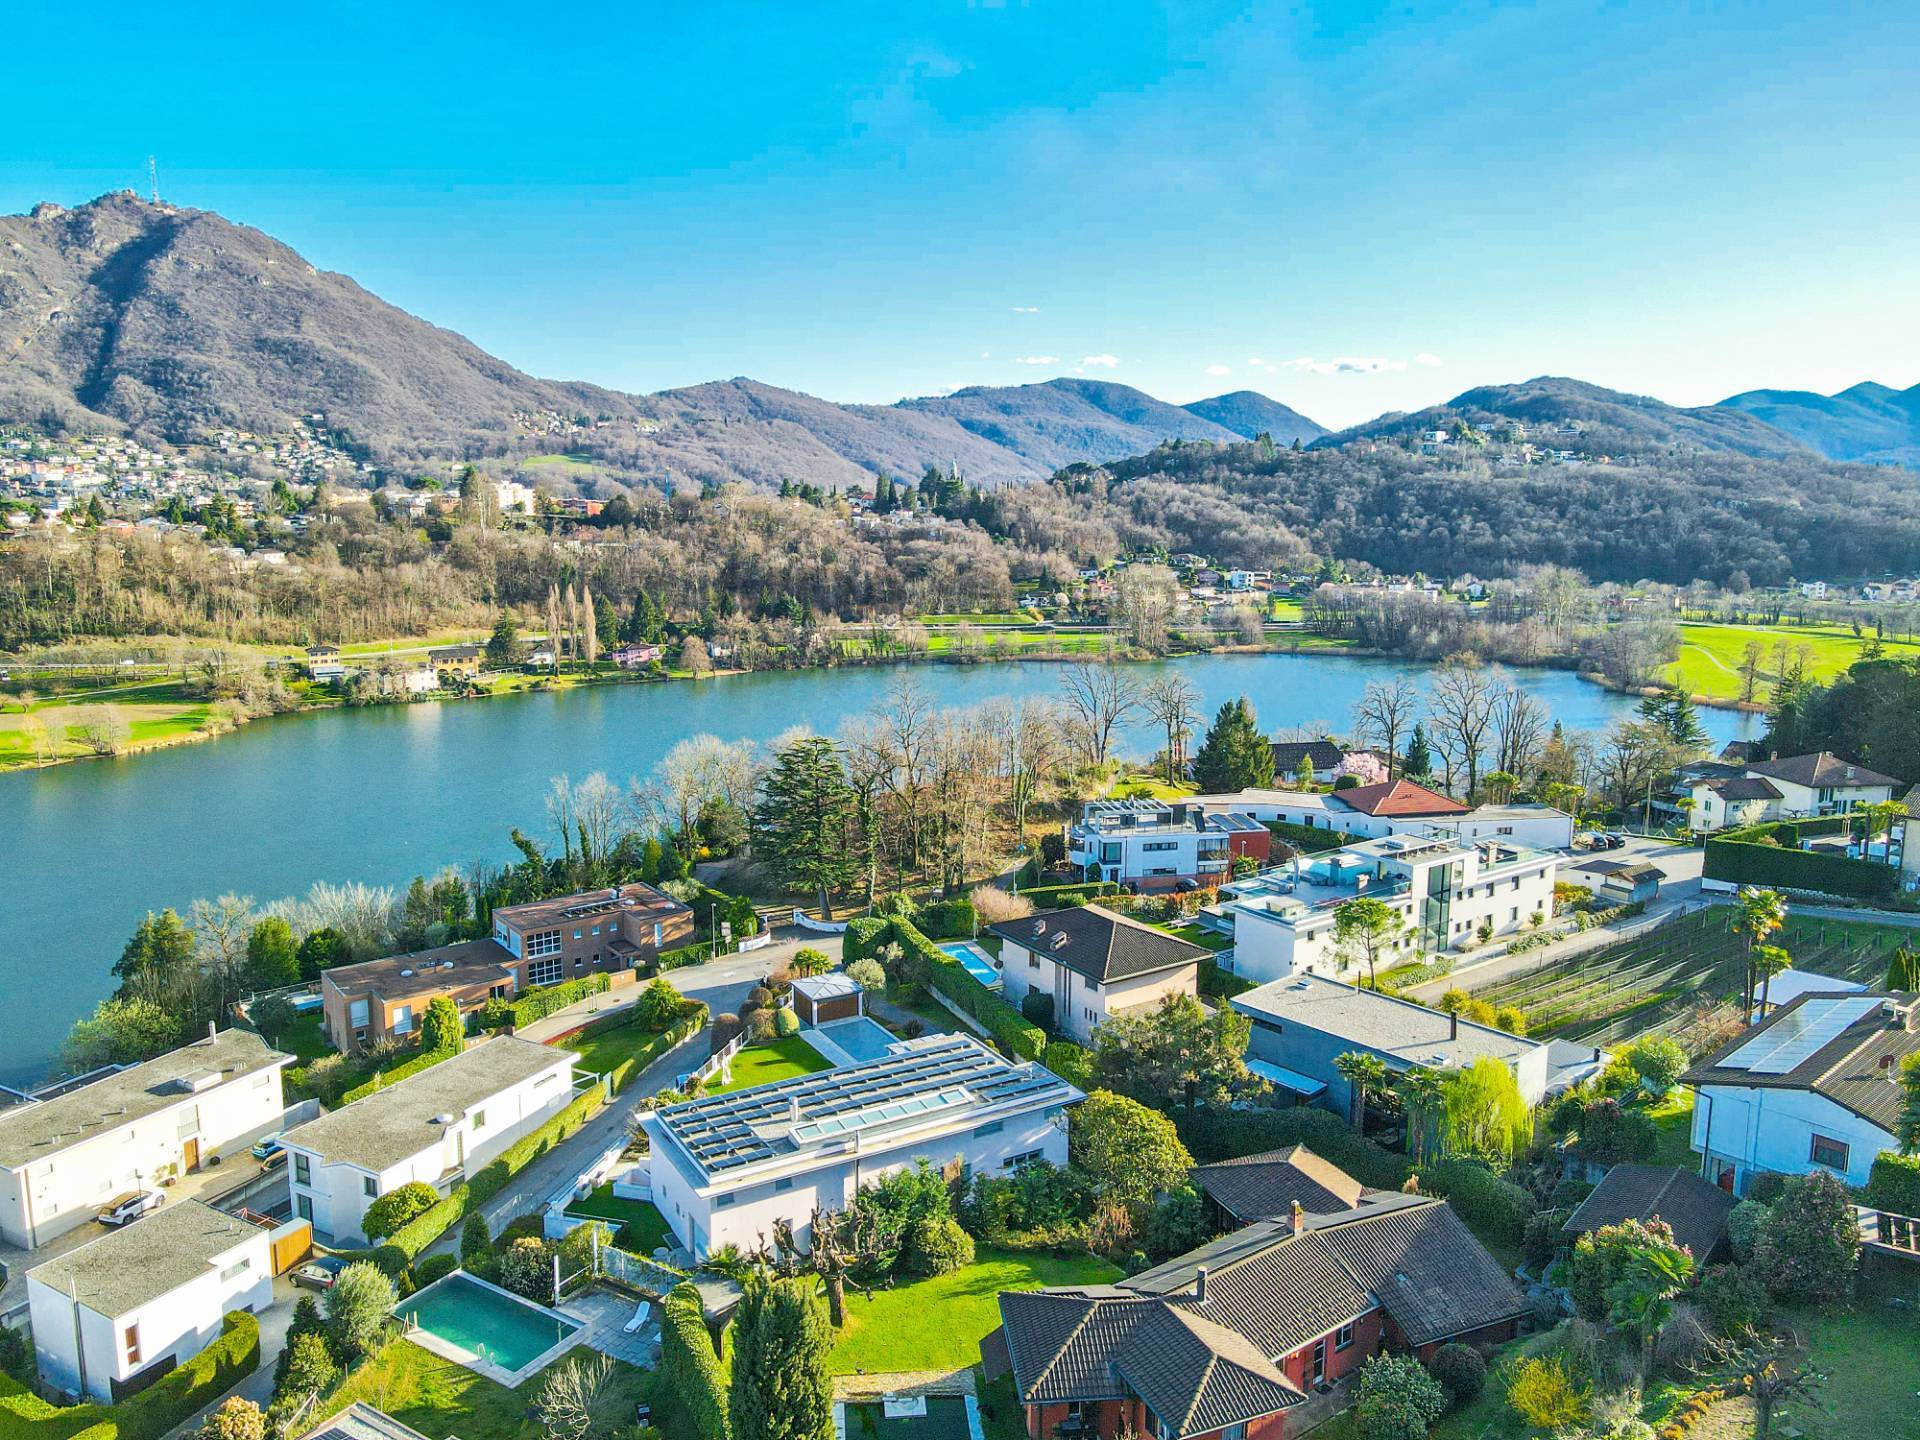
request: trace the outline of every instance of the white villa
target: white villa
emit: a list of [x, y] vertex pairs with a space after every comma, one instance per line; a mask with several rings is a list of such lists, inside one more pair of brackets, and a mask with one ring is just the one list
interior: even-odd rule
[[955, 1161], [994, 1174], [1040, 1160], [1064, 1165], [1067, 1153], [1066, 1108], [1084, 1098], [1082, 1092], [1036, 1064], [1012, 1064], [967, 1035], [932, 1035], [896, 1043], [879, 1059], [670, 1106], [640, 1117], [651, 1142], [650, 1197], [682, 1245], [699, 1258], [726, 1244], [754, 1247], [778, 1219], [791, 1223], [798, 1244], [808, 1244], [813, 1210], [846, 1207], [860, 1187], [923, 1159], [938, 1167]]
[[293, 1214], [313, 1222], [317, 1239], [334, 1246], [363, 1244], [362, 1219], [371, 1201], [403, 1185], [420, 1180], [444, 1194], [571, 1102], [575, 1053], [508, 1035], [474, 1043], [461, 1053], [289, 1131], [284, 1137]]

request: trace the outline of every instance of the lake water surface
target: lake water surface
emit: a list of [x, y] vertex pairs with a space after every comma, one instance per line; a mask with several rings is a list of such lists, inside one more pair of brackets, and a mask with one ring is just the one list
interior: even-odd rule
[[[545, 832], [544, 795], [552, 775], [603, 771], [618, 782], [646, 774], [675, 742], [700, 732], [765, 741], [802, 722], [823, 733], [880, 702], [897, 669], [867, 668], [730, 676], [695, 682], [605, 686], [476, 701], [317, 712], [261, 721], [213, 742], [0, 777], [0, 1083], [42, 1076], [69, 1024], [112, 990], [111, 966], [143, 912], [229, 891], [265, 900], [303, 892], [316, 879], [396, 885], [449, 863], [513, 858], [507, 831]], [[1405, 673], [1424, 683], [1425, 665], [1332, 655], [1197, 656], [1173, 662], [1203, 695], [1203, 713], [1246, 693], [1268, 731], [1318, 721], [1342, 732], [1366, 681]], [[1055, 694], [1059, 667], [1032, 661], [971, 666], [920, 665], [911, 672], [938, 705], [967, 706], [998, 697]], [[1634, 704], [1564, 671], [1533, 670], [1513, 673], [1569, 730], [1601, 729]], [[1716, 744], [1746, 733], [1757, 717], [1702, 710]], [[1148, 754], [1159, 741], [1144, 725], [1128, 737], [1127, 751]]]

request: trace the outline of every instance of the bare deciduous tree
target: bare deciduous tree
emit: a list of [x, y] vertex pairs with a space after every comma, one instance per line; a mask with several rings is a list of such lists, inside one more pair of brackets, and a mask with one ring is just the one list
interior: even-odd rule
[[1103, 768], [1109, 761], [1114, 737], [1140, 707], [1139, 690], [1132, 677], [1111, 660], [1081, 661], [1065, 668], [1061, 677], [1062, 697], [1088, 765]]
[[1175, 783], [1186, 770], [1188, 744], [1192, 731], [1199, 719], [1200, 694], [1184, 676], [1176, 672], [1168, 672], [1153, 679], [1143, 688], [1141, 703], [1146, 712], [1160, 728], [1165, 738], [1165, 778], [1169, 784]]
[[1457, 769], [1464, 772], [1467, 798], [1471, 801], [1477, 788], [1481, 760], [1486, 751], [1499, 685], [1475, 656], [1464, 653], [1447, 656], [1435, 670], [1429, 693], [1430, 737], [1445, 761], [1450, 785]]
[[1417, 718], [1418, 692], [1412, 680], [1403, 676], [1390, 681], [1368, 681], [1354, 710], [1356, 737], [1363, 742], [1377, 744], [1386, 754], [1389, 781], [1397, 775], [1401, 741], [1409, 734]]
[[1543, 706], [1531, 695], [1509, 680], [1495, 698], [1493, 723], [1496, 742], [1496, 769], [1524, 779], [1530, 773], [1551, 728], [1551, 723]]

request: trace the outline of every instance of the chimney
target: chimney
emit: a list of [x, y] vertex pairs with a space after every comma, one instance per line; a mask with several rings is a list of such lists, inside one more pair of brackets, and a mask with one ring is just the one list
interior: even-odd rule
[[1198, 1305], [1204, 1305], [1206, 1301], [1207, 1279], [1208, 1271], [1206, 1266], [1201, 1266], [1196, 1269], [1194, 1292], [1194, 1302]]
[[1450, 1025], [1449, 1039], [1457, 1041], [1459, 1034], [1459, 1012], [1456, 1010], [1449, 1013]]
[[1291, 1222], [1292, 1235], [1298, 1236], [1305, 1231], [1305, 1213], [1301, 1204], [1296, 1200], [1292, 1205]]
[[1896, 1073], [1895, 1058], [1891, 1053], [1881, 1056], [1877, 1063], [1887, 1083], [1898, 1085], [1900, 1081]]
[[1592, 1063], [1599, 1064], [1602, 1058], [1602, 1048], [1596, 1045], [1592, 1050]]
[[207, 1027], [207, 1038], [210, 1040], [215, 1039], [217, 1031], [216, 1022], [210, 1018]]

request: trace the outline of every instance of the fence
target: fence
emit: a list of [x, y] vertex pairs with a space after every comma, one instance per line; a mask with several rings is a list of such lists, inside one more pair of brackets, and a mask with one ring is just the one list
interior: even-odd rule
[[672, 1267], [613, 1247], [599, 1247], [596, 1251], [596, 1261], [600, 1274], [657, 1299], [662, 1299], [676, 1286], [689, 1278], [688, 1274]]
[[716, 1073], [721, 1073], [724, 1079], [730, 1079], [730, 1062], [746, 1044], [748, 1032], [744, 1030], [715, 1053], [707, 1061], [683, 1078], [681, 1087], [687, 1094], [693, 1094], [710, 1078]]

